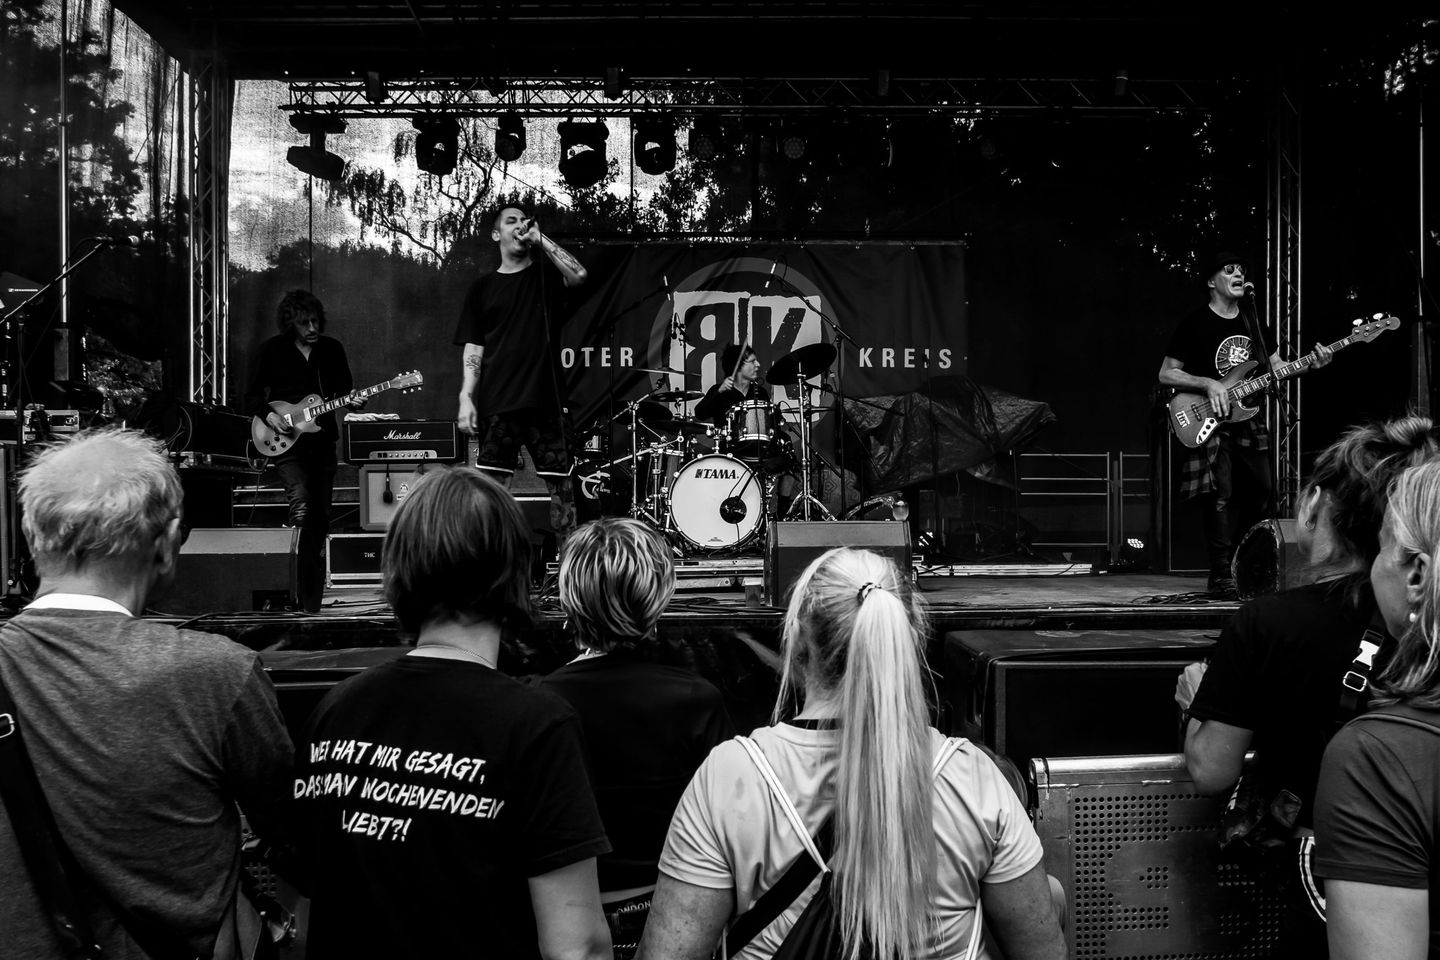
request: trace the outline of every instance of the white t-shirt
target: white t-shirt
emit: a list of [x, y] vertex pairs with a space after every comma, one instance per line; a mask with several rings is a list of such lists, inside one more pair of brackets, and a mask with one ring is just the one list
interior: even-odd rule
[[[696, 773], [674, 813], [659, 864], [660, 873], [697, 886], [735, 890], [737, 912], [744, 912], [779, 879], [805, 847], [744, 748], [732, 739], [716, 747]], [[925, 956], [939, 959], [964, 956], [981, 883], [1008, 882], [1025, 874], [1043, 859], [1041, 844], [1020, 801], [993, 761], [975, 746], [963, 740], [935, 778], [934, 824], [937, 845], [938, 887], [936, 902], [939, 936]], [[838, 760], [838, 732], [780, 724], [756, 730], [752, 736], [793, 800], [806, 827], [814, 834], [834, 806], [834, 777]], [[820, 884], [818, 877], [792, 906], [736, 956], [745, 960], [771, 957]], [[938, 751], [945, 737], [932, 729], [932, 751]], [[990, 957], [982, 945], [978, 957]]]

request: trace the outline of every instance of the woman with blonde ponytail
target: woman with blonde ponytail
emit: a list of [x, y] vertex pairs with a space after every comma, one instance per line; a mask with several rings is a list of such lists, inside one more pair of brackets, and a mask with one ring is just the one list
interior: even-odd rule
[[1325, 878], [1329, 949], [1332, 960], [1440, 958], [1440, 776], [1440, 566], [1440, 460], [1405, 470], [1391, 492], [1377, 556], [1369, 572], [1374, 594], [1389, 633], [1398, 639], [1396, 650], [1375, 685], [1374, 709], [1350, 722], [1332, 739], [1324, 755], [1317, 796], [1315, 873]]
[[[979, 933], [982, 923], [1009, 959], [1064, 957], [1066, 948], [1052, 905], [1039, 842], [1022, 806], [993, 761], [964, 740], [948, 740], [930, 726], [922, 655], [928, 627], [918, 598], [888, 560], [867, 551], [839, 548], [822, 555], [800, 574], [784, 620], [783, 666], [773, 725], [717, 746], [694, 777], [671, 823], [660, 865], [660, 879], [640, 951], [641, 958], [710, 958], [729, 925], [725, 955], [750, 960], [773, 957], [819, 890], [828, 890], [838, 942], [834, 955], [849, 960], [990, 957]], [[795, 864], [817, 854], [816, 837], [834, 836], [828, 876], [817, 877], [744, 944], [733, 942], [748, 912]]]

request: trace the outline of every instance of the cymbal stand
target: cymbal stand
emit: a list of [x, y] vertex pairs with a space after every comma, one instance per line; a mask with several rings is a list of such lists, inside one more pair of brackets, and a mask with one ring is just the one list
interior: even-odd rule
[[[640, 423], [638, 412], [641, 400], [629, 402], [631, 443], [630, 468], [632, 483], [631, 517], [645, 521], [663, 531], [665, 527], [664, 521], [656, 514], [663, 511], [663, 493], [660, 485], [663, 478], [663, 458], [660, 454], [664, 447], [658, 448], [651, 442], [644, 453], [652, 459], [648, 467], [651, 473], [651, 483], [655, 491], [642, 500], [640, 496], [640, 462], [639, 435]], [[654, 513], [650, 509], [656, 507], [661, 508]]]
[[801, 493], [787, 511], [787, 517], [794, 514], [798, 506], [804, 521], [810, 521], [812, 504], [827, 521], [835, 519], [823, 502], [814, 496], [811, 487], [811, 477], [810, 410], [808, 400], [810, 386], [802, 366], [798, 373], [801, 444]]

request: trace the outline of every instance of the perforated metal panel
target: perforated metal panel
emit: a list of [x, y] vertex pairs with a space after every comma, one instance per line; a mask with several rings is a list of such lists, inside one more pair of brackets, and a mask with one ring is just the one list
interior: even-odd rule
[[1281, 905], [1273, 894], [1257, 885], [1247, 871], [1221, 860], [1216, 839], [1222, 800], [1200, 796], [1193, 790], [1181, 754], [1036, 760], [1030, 766], [1038, 794], [1036, 827], [1045, 849], [1047, 870], [1061, 880], [1070, 900], [1070, 957], [1118, 960], [1213, 960], [1269, 957], [1278, 932]]

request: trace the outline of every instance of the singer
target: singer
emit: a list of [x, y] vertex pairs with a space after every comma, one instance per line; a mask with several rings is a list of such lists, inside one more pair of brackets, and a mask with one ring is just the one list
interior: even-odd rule
[[[570, 475], [571, 462], [566, 444], [555, 335], [568, 317], [568, 290], [586, 282], [587, 272], [577, 259], [541, 231], [537, 220], [525, 211], [509, 205], [495, 215], [491, 235], [500, 255], [497, 269], [471, 282], [452, 341], [462, 347], [462, 378], [457, 417], [460, 431], [478, 437], [479, 449], [476, 466], [507, 482], [519, 463], [520, 447], [526, 447], [551, 497], [551, 523], [560, 545], [575, 525], [575, 508]], [[554, 269], [532, 255], [538, 247]]]
[[[1203, 445], [1188, 451], [1182, 466], [1181, 502], [1200, 497], [1209, 568], [1208, 591], [1219, 598], [1233, 599], [1236, 592], [1230, 569], [1235, 539], [1252, 525], [1273, 514], [1274, 483], [1269, 456], [1270, 442], [1262, 417], [1236, 423], [1224, 422]], [[1159, 372], [1160, 385], [1205, 394], [1222, 419], [1228, 417], [1232, 403], [1220, 381], [1234, 367], [1252, 359], [1255, 349], [1242, 305], [1253, 296], [1254, 285], [1246, 281], [1250, 262], [1242, 255], [1225, 249], [1200, 264], [1208, 300], [1185, 316], [1176, 327]], [[1316, 345], [1314, 369], [1328, 364], [1333, 353], [1324, 345]], [[1283, 363], [1277, 351], [1270, 358], [1272, 366]]]

